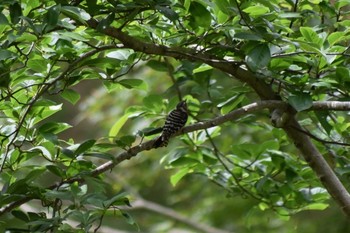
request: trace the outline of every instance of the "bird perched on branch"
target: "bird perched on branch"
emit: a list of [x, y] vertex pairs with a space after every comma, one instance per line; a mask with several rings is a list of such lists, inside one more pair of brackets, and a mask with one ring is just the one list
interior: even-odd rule
[[155, 141], [154, 146], [155, 148], [162, 147], [166, 147], [168, 144], [170, 137], [176, 133], [185, 125], [188, 118], [188, 112], [187, 105], [186, 101], [182, 101], [177, 104], [176, 109], [173, 110], [167, 115], [165, 123], [163, 127], [162, 133], [159, 138]]

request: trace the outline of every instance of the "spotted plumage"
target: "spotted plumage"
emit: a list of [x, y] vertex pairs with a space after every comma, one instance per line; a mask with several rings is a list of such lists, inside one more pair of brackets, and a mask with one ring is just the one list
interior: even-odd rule
[[177, 104], [176, 109], [175, 109], [169, 113], [164, 124], [162, 133], [159, 138], [155, 141], [154, 146], [155, 148], [159, 147], [163, 147], [167, 146], [169, 141], [170, 137], [180, 130], [186, 123], [188, 117], [187, 108], [187, 103], [184, 101], [182, 101]]

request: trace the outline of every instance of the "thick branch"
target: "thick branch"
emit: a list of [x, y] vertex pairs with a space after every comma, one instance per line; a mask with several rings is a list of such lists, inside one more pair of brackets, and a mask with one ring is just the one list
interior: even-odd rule
[[347, 216], [350, 216], [350, 195], [323, 157], [307, 135], [300, 132], [300, 130], [303, 130], [299, 123], [294, 119], [296, 118], [291, 118], [286, 127], [285, 126], [285, 130], [289, 137], [291, 138], [295, 145], [301, 152], [311, 168], [313, 168], [320, 180], [327, 189], [330, 194], [333, 198], [338, 204]]
[[[107, 35], [117, 39], [127, 47], [139, 52], [154, 55], [159, 55], [171, 57], [178, 59], [186, 59], [200, 61], [212, 66], [213, 67], [232, 75], [236, 78], [252, 87], [262, 99], [269, 100], [276, 99], [280, 99], [265, 82], [261, 80], [256, 77], [250, 72], [241, 67], [239, 63], [218, 58], [212, 55], [200, 52], [194, 49], [174, 47], [171, 48], [166, 46], [151, 43], [147, 43], [130, 36], [114, 27], [110, 27], [103, 30], [102, 32]], [[98, 27], [99, 22], [95, 19], [91, 19], [87, 21], [88, 26], [95, 29]]]
[[[268, 108], [268, 109], [283, 108], [288, 106], [285, 102], [281, 101], [273, 100], [268, 101], [262, 101], [250, 104], [243, 107], [237, 109], [225, 115], [217, 117], [213, 119], [204, 122], [200, 122], [195, 124], [184, 127], [178, 134], [181, 134], [191, 132], [198, 130], [206, 129], [220, 125], [229, 121], [233, 121], [245, 115]], [[106, 162], [90, 172], [90, 175], [95, 177], [107, 171], [113, 169], [117, 165], [122, 162], [130, 159], [135, 156], [140, 152], [152, 149], [155, 139], [154, 139], [133, 147], [128, 150], [123, 152], [116, 156], [114, 160]], [[328, 102], [314, 102], [312, 109], [317, 110], [324, 110], [325, 106], [332, 106], [333, 110], [346, 110], [343, 105], [346, 104], [348, 107], [348, 111], [350, 108], [350, 102], [334, 102], [331, 104]], [[9, 204], [0, 208], [0, 216], [13, 209], [33, 199], [33, 198], [29, 196]], [[75, 182], [85, 182], [84, 177], [77, 177], [71, 178], [60, 183], [55, 184], [47, 188], [51, 190], [58, 188], [63, 184], [67, 184]], [[304, 139], [304, 137], [308, 137], [300, 132], [296, 132], [295, 128], [291, 133], [302, 135]], [[288, 132], [289, 131], [294, 129], [288, 128]]]

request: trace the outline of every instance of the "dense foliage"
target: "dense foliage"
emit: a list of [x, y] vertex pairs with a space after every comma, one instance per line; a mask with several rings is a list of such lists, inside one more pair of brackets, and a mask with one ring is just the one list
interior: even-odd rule
[[[348, 114], [350, 103], [349, 41], [350, 37], [349, 1], [293, 0], [278, 1], [198, 0], [120, 0], [43, 0], [2, 0], [0, 4], [0, 136], [1, 148], [0, 175], [1, 191], [0, 200], [1, 230], [15, 232], [82, 232], [103, 231], [106, 217], [112, 227], [114, 219], [121, 219], [142, 231], [167, 232], [175, 225], [161, 225], [154, 219], [143, 222], [141, 217], [134, 219], [129, 213], [137, 202], [201, 232], [226, 232], [198, 223], [186, 222], [186, 218], [175, 218], [172, 210], [153, 207], [139, 196], [138, 190], [145, 190], [148, 183], [148, 198], [175, 195], [158, 201], [167, 205], [178, 203], [184, 214], [196, 216], [208, 224], [232, 232], [238, 230], [244, 233], [245, 226], [256, 227], [255, 232], [281, 232], [282, 227], [264, 220], [271, 218], [278, 222], [309, 210], [324, 210], [330, 205], [339, 207], [335, 210], [339, 231], [349, 230], [340, 222], [341, 210], [350, 218], [349, 172], [349, 130]], [[188, 101], [190, 116], [187, 125], [167, 148], [153, 148], [153, 143], [166, 115], [182, 98]], [[71, 118], [90, 119], [80, 129]], [[71, 106], [77, 103], [84, 107], [81, 112]], [[204, 202], [194, 202], [199, 194]], [[189, 211], [186, 204], [195, 203]], [[138, 154], [138, 159], [128, 160]]]

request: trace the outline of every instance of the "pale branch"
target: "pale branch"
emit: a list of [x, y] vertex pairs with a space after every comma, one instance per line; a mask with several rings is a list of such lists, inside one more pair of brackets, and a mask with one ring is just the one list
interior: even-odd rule
[[[184, 127], [177, 135], [210, 128], [220, 125], [224, 123], [238, 119], [243, 116], [263, 109], [268, 109], [285, 108], [289, 106], [288, 104], [282, 101], [272, 100], [266, 101], [261, 101], [250, 104], [237, 109], [225, 115], [214, 118], [210, 120], [204, 122], [200, 122]], [[113, 169], [117, 165], [122, 162], [130, 159], [135, 156], [142, 151], [151, 150], [156, 139], [151, 140], [135, 146], [117, 155], [114, 159], [103, 164], [88, 173], [86, 171], [85, 175], [89, 175], [95, 177], [107, 171]], [[339, 110], [344, 111], [346, 110], [343, 105], [343, 103], [347, 103], [348, 109], [347, 110], [350, 110], [350, 102], [333, 102], [333, 105], [328, 102], [314, 102], [314, 103], [311, 109], [316, 110], [325, 110], [325, 105], [333, 108], [329, 110]], [[31, 197], [25, 197], [25, 198], [18, 200], [0, 208], [0, 216], [16, 207], [21, 205], [35, 198]], [[61, 187], [63, 184], [67, 184], [75, 182], [81, 183], [85, 182], [84, 176], [77, 176], [52, 185], [46, 188], [52, 190]], [[304, 134], [303, 137], [307, 137]]]
[[[184, 216], [175, 211], [174, 210], [156, 203], [145, 200], [141, 198], [136, 199], [132, 204], [133, 208], [131, 209], [135, 209], [139, 208], [148, 210], [159, 214], [167, 217], [184, 224], [200, 232], [207, 233], [228, 233], [228, 231], [218, 229], [191, 219], [186, 216]], [[232, 231], [229, 232], [233, 233]]]
[[324, 110], [329, 111], [327, 110], [342, 111], [350, 111], [350, 102], [348, 101], [314, 101], [311, 109], [316, 110]]

